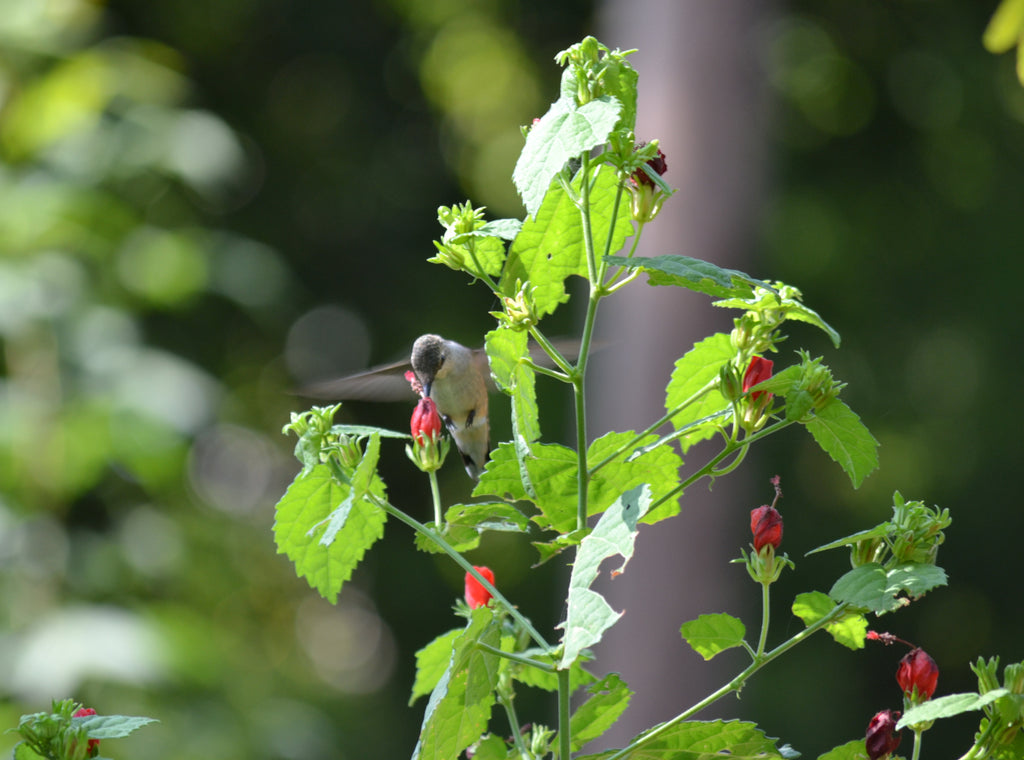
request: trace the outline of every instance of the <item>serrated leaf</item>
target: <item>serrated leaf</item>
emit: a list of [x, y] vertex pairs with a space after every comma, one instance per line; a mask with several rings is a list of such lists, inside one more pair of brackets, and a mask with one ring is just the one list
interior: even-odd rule
[[513, 181], [530, 216], [536, 216], [556, 174], [561, 170], [568, 160], [579, 156], [604, 142], [618, 120], [622, 107], [618, 100], [607, 96], [590, 101], [582, 106], [576, 106], [573, 98], [560, 97], [530, 129], [523, 149], [513, 172]]
[[135, 716], [113, 715], [92, 715], [72, 718], [72, 724], [84, 727], [87, 731], [90, 739], [108, 739], [121, 738], [129, 735], [140, 728], [159, 721], [153, 718]]
[[755, 286], [773, 290], [771, 285], [737, 270], [723, 268], [709, 262], [680, 255], [664, 255], [656, 257], [628, 258], [617, 256], [604, 257], [607, 263], [629, 269], [640, 269], [648, 274], [648, 283], [653, 286], [674, 285], [719, 298], [752, 298]]
[[[285, 553], [295, 565], [297, 575], [303, 578], [324, 597], [334, 603], [342, 586], [372, 544], [382, 537], [387, 513], [365, 500], [358, 500], [350, 506], [344, 523], [338, 526], [333, 542], [326, 546], [321, 543], [319, 533], [327, 523], [335, 509], [344, 502], [352, 490], [351, 486], [339, 484], [332, 476], [328, 465], [318, 464], [295, 479], [275, 508], [274, 534], [279, 553]], [[379, 478], [375, 478], [370, 491], [382, 499], [385, 489]]]
[[[863, 615], [850, 611], [824, 626], [836, 642], [853, 650], [863, 648], [868, 625]], [[810, 626], [833, 611], [836, 605], [828, 596], [820, 592], [808, 592], [799, 594], [794, 601], [792, 608], [793, 613], [803, 621], [806, 626]]]
[[680, 631], [682, 636], [692, 648], [706, 660], [710, 660], [719, 653], [731, 648], [742, 646], [746, 631], [745, 626], [741, 620], [724, 613], [701, 614], [697, 619], [682, 624]]
[[[677, 361], [666, 390], [666, 411], [671, 412], [691, 399], [717, 377], [722, 366], [736, 354], [728, 334], [716, 333], [696, 343], [693, 348]], [[712, 389], [702, 395], [672, 417], [671, 422], [675, 430], [680, 430], [728, 408], [728, 402], [717, 389]], [[713, 435], [717, 425], [712, 423], [694, 428], [680, 439], [680, 445], [684, 454], [692, 445]]]
[[577, 751], [587, 743], [601, 736], [615, 722], [628, 706], [633, 693], [617, 674], [611, 673], [587, 688], [588, 699], [574, 711], [570, 720], [571, 744], [573, 751]]
[[1005, 696], [1011, 695], [1006, 688], [998, 688], [989, 691], [984, 694], [973, 693], [958, 693], [936, 698], [928, 701], [907, 711], [899, 721], [897, 725], [898, 730], [914, 724], [950, 717], [969, 711], [979, 710]]
[[493, 376], [500, 390], [511, 397], [513, 433], [515, 439], [528, 443], [538, 440], [541, 435], [535, 385], [535, 372], [527, 361], [530, 357], [528, 346], [528, 332], [502, 328], [486, 333], [485, 342]]
[[[768, 760], [784, 758], [774, 740], [766, 736], [754, 723], [735, 721], [698, 721], [682, 722], [660, 732], [658, 736], [625, 754], [616, 756], [622, 760], [720, 760], [724, 757], [734, 760]], [[613, 750], [583, 757], [576, 760], [604, 760], [617, 752]]]
[[[558, 185], [552, 187], [536, 215], [526, 221], [510, 247], [506, 264], [499, 283], [499, 289], [504, 296], [515, 296], [520, 284], [529, 281], [538, 318], [551, 313], [569, 298], [564, 282], [571, 276], [587, 277], [588, 269], [579, 209]], [[619, 250], [632, 230], [628, 203], [614, 203], [622, 191], [615, 170], [602, 165], [592, 183], [590, 215], [594, 249], [598, 252]], [[578, 176], [572, 185], [578, 191], [583, 178]], [[613, 236], [609, 244], [609, 235], [614, 225]]]
[[513, 240], [519, 232], [522, 226], [522, 221], [514, 218], [507, 218], [505, 219], [493, 220], [486, 223], [479, 229], [467, 234], [482, 236], [495, 236], [508, 241]]
[[845, 602], [856, 608], [867, 609], [879, 614], [892, 611], [907, 604], [908, 600], [902, 594], [908, 594], [912, 597], [916, 597], [935, 587], [946, 583], [945, 571], [933, 565], [912, 563], [903, 564], [887, 571], [877, 563], [869, 563], [853, 569], [842, 576], [836, 581], [829, 593], [830, 597], [839, 602]]
[[490, 653], [477, 646], [481, 642], [497, 648], [501, 642], [500, 626], [493, 620], [493, 612], [488, 606], [475, 609], [466, 628], [454, 641], [448, 665], [432, 691], [426, 707], [419, 739], [413, 754], [413, 760], [451, 760], [485, 733], [495, 699], [494, 692], [499, 667], [498, 656]]
[[416, 673], [409, 701], [410, 706], [420, 697], [430, 694], [442, 677], [450, 662], [455, 642], [465, 633], [464, 629], [455, 629], [437, 637], [431, 642], [415, 653], [416, 665]]
[[508, 442], [503, 442], [493, 449], [486, 467], [472, 493], [473, 497], [486, 496], [493, 496], [514, 501], [525, 500], [531, 497], [525, 488], [515, 445]]
[[805, 426], [823, 450], [845, 470], [854, 488], [859, 488], [865, 478], [878, 467], [877, 441], [855, 413], [844, 403], [838, 399], [833, 399], [806, 422]]
[[563, 652], [559, 668], [564, 669], [569, 667], [582, 650], [600, 641], [604, 631], [622, 615], [610, 607], [604, 597], [590, 588], [597, 577], [601, 563], [610, 557], [621, 556], [624, 560], [617, 570], [612, 571], [613, 576], [620, 574], [632, 556], [638, 522], [651, 506], [650, 487], [641, 485], [622, 495], [602, 516], [591, 533], [581, 542], [570, 578], [566, 620], [558, 626], [565, 631], [562, 638]]
[[862, 737], [861, 739], [852, 740], [842, 745], [840, 745], [819, 756], [817, 760], [865, 760], [866, 756], [865, 741]]

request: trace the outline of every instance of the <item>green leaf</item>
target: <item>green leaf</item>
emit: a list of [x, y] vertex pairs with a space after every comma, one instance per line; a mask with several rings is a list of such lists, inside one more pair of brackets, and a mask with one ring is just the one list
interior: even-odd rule
[[455, 629], [437, 637], [431, 642], [415, 653], [416, 663], [416, 674], [409, 701], [410, 706], [420, 697], [431, 693], [447, 669], [450, 662], [455, 642], [465, 633], [464, 629]]
[[[534, 218], [527, 219], [510, 247], [507, 262], [499, 283], [499, 289], [504, 296], [515, 296], [520, 284], [530, 281], [536, 312], [539, 318], [551, 313], [569, 298], [564, 282], [572, 275], [587, 278], [588, 269], [579, 209], [560, 186], [553, 186]], [[616, 209], [616, 199], [622, 192], [615, 171], [607, 166], [601, 166], [592, 184], [590, 216], [594, 248], [598, 255], [606, 250], [619, 251], [631, 231], [629, 203], [619, 203]], [[577, 176], [572, 185], [578, 192], [583, 178]], [[609, 232], [614, 226], [614, 232], [609, 244]]]
[[513, 240], [519, 232], [522, 226], [522, 221], [514, 218], [507, 218], [505, 219], [493, 220], [484, 224], [480, 229], [465, 234], [479, 236], [495, 236], [508, 241]]
[[495, 699], [494, 693], [499, 667], [499, 657], [478, 647], [477, 643], [484, 643], [497, 648], [501, 642], [500, 625], [494, 620], [492, 608], [482, 607], [474, 610], [466, 629], [454, 640], [449, 662], [430, 695], [425, 711], [419, 739], [413, 754], [413, 760], [453, 758], [485, 733]]
[[715, 387], [697, 396], [717, 378], [721, 367], [731, 360], [736, 353], [728, 334], [717, 333], [702, 340], [676, 362], [666, 392], [665, 409], [669, 414], [688, 401], [693, 401], [673, 416], [671, 422], [677, 431], [692, 426], [692, 430], [684, 435], [679, 442], [684, 454], [695, 443], [711, 437], [719, 426], [718, 422], [710, 421], [702, 425], [696, 423], [728, 408], [728, 401]]
[[851, 546], [865, 540], [884, 538], [888, 536], [893, 526], [889, 520], [869, 529], [857, 532], [833, 541], [818, 547], [806, 553], [806, 556], [823, 551]]
[[997, 8], [984, 32], [983, 39], [983, 44], [988, 51], [996, 54], [1003, 53], [1018, 45], [1024, 33], [1024, 0], [1003, 0]]
[[513, 172], [513, 181], [530, 216], [537, 216], [553, 179], [570, 158], [575, 158], [604, 142], [620, 117], [621, 105], [614, 97], [603, 97], [577, 107], [572, 98], [561, 97], [551, 106], [546, 114], [530, 128], [522, 151]]
[[478, 742], [474, 747], [473, 760], [507, 760], [515, 755], [510, 755], [509, 748], [504, 739], [493, 734], [489, 734]]
[[[343, 435], [358, 438], [368, 438], [375, 434], [383, 438], [411, 438], [410, 434], [378, 427], [374, 426], [349, 424], [337, 424], [332, 426], [330, 430], [333, 435]], [[410, 392], [410, 399], [415, 398]]]
[[[558, 688], [558, 673], [518, 663], [510, 663], [515, 679], [525, 685], [542, 689], [549, 692], [556, 692]], [[586, 658], [582, 656], [570, 666], [569, 689], [571, 694], [582, 686], [596, 682], [597, 678], [583, 667], [582, 662]], [[558, 661], [555, 655], [535, 649], [528, 649], [521, 654], [537, 661], [547, 664], [554, 668]]]
[[[295, 565], [297, 574], [302, 577], [323, 596], [334, 603], [342, 586], [372, 544], [382, 537], [387, 513], [365, 500], [354, 501], [348, 506], [344, 521], [338, 519], [333, 542], [325, 546], [315, 535], [332, 518], [335, 508], [345, 503], [352, 491], [352, 486], [339, 484], [331, 475], [330, 468], [324, 464], [317, 464], [307, 473], [296, 478], [276, 506], [274, 532], [278, 552], [286, 554]], [[375, 477], [370, 491], [379, 498], [384, 496], [383, 483]]]
[[91, 715], [93, 716], [72, 717], [72, 724], [84, 727], [87, 731], [90, 739], [108, 739], [121, 738], [129, 735], [143, 726], [160, 721], [153, 718], [145, 717], [117, 715]]
[[973, 693], [958, 693], [936, 698], [922, 704], [907, 711], [897, 724], [897, 729], [901, 729], [914, 724], [955, 716], [968, 711], [979, 710], [1003, 697], [1012, 694], [1006, 688], [997, 688], [983, 694]]
[[865, 745], [865, 740], [863, 738], [853, 740], [838, 746], [819, 756], [818, 760], [864, 760], [867, 758]]
[[854, 488], [859, 488], [865, 477], [878, 467], [877, 441], [855, 413], [844, 403], [837, 399], [833, 399], [804, 424], [820, 447], [835, 461], [842, 467], [849, 477]]
[[682, 287], [709, 295], [716, 298], [752, 298], [755, 287], [772, 289], [771, 285], [737, 270], [721, 268], [709, 262], [680, 255], [665, 255], [656, 257], [629, 258], [617, 256], [604, 257], [607, 263], [629, 269], [639, 269], [648, 274], [648, 281], [651, 286], [670, 285]]
[[606, 559], [618, 555], [624, 559], [620, 567], [612, 572], [613, 577], [623, 571], [633, 552], [638, 523], [651, 505], [650, 489], [645, 485], [641, 485], [624, 494], [602, 516], [592, 532], [581, 542], [570, 578], [566, 620], [558, 626], [563, 629], [563, 652], [559, 667], [563, 669], [569, 667], [582, 650], [600, 641], [604, 631], [623, 614], [615, 612], [601, 595], [590, 588], [597, 577], [601, 563]]
[[[863, 648], [867, 630], [868, 623], [864, 616], [856, 612], [848, 612], [824, 626], [837, 643], [854, 650]], [[828, 596], [820, 592], [799, 593], [792, 606], [793, 613], [803, 621], [806, 626], [810, 626], [833, 611], [836, 605]]]
[[804, 322], [817, 327], [827, 334], [835, 347], [839, 347], [841, 340], [839, 333], [833, 328], [815, 311], [806, 306], [802, 301], [802, 296], [798, 289], [780, 282], [776, 282], [770, 285], [766, 283], [758, 283], [752, 297], [734, 297], [714, 302], [714, 306], [724, 308], [735, 308], [752, 311], [764, 315], [770, 314], [771, 323], [776, 323], [782, 320], [792, 320]]
[[491, 370], [498, 387], [512, 399], [512, 421], [515, 440], [529, 443], [538, 440], [541, 435], [535, 387], [535, 373], [529, 363], [528, 332], [501, 328], [486, 334], [485, 345], [491, 365]]
[[633, 693], [616, 673], [612, 673], [588, 687], [589, 698], [575, 710], [570, 721], [571, 744], [573, 751], [577, 751], [587, 743], [601, 736], [609, 727], [615, 723], [628, 706]]
[[13, 760], [46, 760], [46, 758], [38, 753], [30, 746], [26, 742], [22, 741], [15, 745], [12, 755]]
[[680, 633], [693, 649], [707, 661], [719, 653], [731, 648], [742, 646], [746, 631], [745, 626], [741, 620], [724, 613], [701, 614], [697, 619], [682, 624]]
[[473, 497], [490, 496], [516, 501], [530, 499], [531, 495], [524, 486], [523, 477], [515, 445], [508, 442], [503, 442], [493, 449], [486, 467], [472, 493]]
[[[720, 760], [724, 757], [734, 760], [770, 760], [784, 757], [774, 740], [766, 736], [755, 724], [747, 722], [718, 720], [682, 722], [660, 732], [657, 737], [643, 744], [632, 751], [620, 756], [621, 760]], [[615, 750], [577, 758], [577, 760], [603, 760], [615, 754]]]
[[866, 609], [879, 614], [892, 611], [910, 602], [903, 594], [916, 598], [932, 588], [947, 583], [944, 570], [933, 565], [912, 563], [903, 564], [887, 571], [877, 563], [869, 563], [853, 569], [839, 578], [828, 593], [830, 597], [839, 602], [845, 602], [856, 608]]

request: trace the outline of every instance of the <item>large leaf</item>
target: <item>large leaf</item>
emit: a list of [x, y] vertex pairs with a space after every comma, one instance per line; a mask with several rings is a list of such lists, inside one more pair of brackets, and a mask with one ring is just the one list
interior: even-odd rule
[[93, 715], [72, 718], [72, 724], [83, 727], [87, 730], [90, 739], [110, 739], [126, 737], [141, 727], [158, 721], [153, 718], [136, 716], [114, 715]]
[[572, 98], [563, 96], [552, 105], [544, 116], [532, 126], [527, 135], [526, 142], [513, 172], [513, 181], [530, 216], [536, 216], [555, 176], [570, 159], [579, 157], [584, 153], [605, 142], [619, 118], [621, 103], [613, 97], [602, 97], [578, 107]]
[[686, 288], [718, 298], [749, 298], [753, 296], [755, 287], [772, 288], [769, 284], [737, 270], [723, 268], [709, 262], [680, 255], [665, 255], [656, 257], [629, 258], [609, 255], [605, 260], [610, 264], [631, 269], [639, 269], [648, 274], [649, 285], [672, 285]]
[[[498, 287], [503, 295], [514, 297], [523, 283], [529, 281], [538, 318], [551, 313], [569, 298], [564, 282], [572, 275], [587, 278], [588, 271], [582, 224], [579, 209], [560, 186], [553, 186], [534, 218], [527, 219], [510, 247], [506, 264]], [[615, 201], [620, 192], [618, 179], [614, 170], [602, 165], [592, 183], [590, 217], [595, 255], [619, 250], [632, 230], [628, 203], [620, 203], [616, 211]], [[573, 185], [578, 193], [583, 178], [578, 176]], [[613, 236], [609, 244], [609, 232], [614, 227]]]
[[618, 718], [628, 706], [633, 693], [617, 674], [611, 673], [599, 681], [589, 686], [587, 690], [588, 699], [574, 711], [570, 721], [571, 743], [573, 751], [577, 751], [588, 742], [601, 736]]
[[[286, 554], [295, 565], [296, 572], [323, 596], [334, 603], [344, 582], [348, 580], [369, 547], [382, 537], [387, 513], [364, 498], [352, 500], [353, 486], [335, 481], [327, 465], [319, 464], [295, 479], [276, 506], [274, 532], [278, 552]], [[384, 494], [383, 482], [374, 476], [369, 491], [382, 498]], [[325, 543], [321, 540], [326, 534], [325, 526], [332, 530], [332, 541]]]
[[425, 712], [419, 739], [413, 753], [413, 760], [452, 760], [485, 733], [495, 699], [494, 693], [499, 669], [499, 657], [479, 647], [480, 642], [497, 648], [501, 642], [500, 626], [493, 620], [493, 611], [488, 607], [480, 607], [473, 611], [470, 621], [463, 633], [454, 640], [448, 665], [431, 693]]
[[901, 729], [914, 724], [950, 717], [969, 711], [979, 710], [1003, 697], [1011, 694], [1006, 688], [998, 688], [988, 691], [984, 694], [972, 693], [958, 693], [936, 698], [907, 711], [897, 724], [897, 728]]
[[603, 597], [591, 588], [598, 575], [601, 563], [610, 557], [621, 556], [623, 561], [619, 568], [612, 572], [613, 576], [622, 572], [633, 554], [638, 522], [651, 506], [650, 491], [646, 485], [641, 485], [624, 494], [604, 513], [592, 532], [581, 542], [570, 578], [566, 620], [558, 626], [563, 629], [563, 651], [559, 669], [569, 668], [584, 649], [600, 641], [604, 631], [623, 614], [614, 611]]
[[[616, 755], [623, 760], [723, 760], [768, 760], [785, 758], [772, 739], [766, 736], [755, 724], [747, 722], [718, 720], [705, 722], [701, 721], [682, 722], [663, 730], [657, 727], [646, 733], [658, 732], [657, 736], [624, 755]], [[585, 756], [576, 760], [604, 760], [617, 752], [608, 751], [598, 754]]]
[[464, 634], [464, 629], [455, 629], [437, 637], [431, 642], [415, 653], [416, 665], [416, 674], [408, 705], [412, 704], [420, 697], [430, 694], [444, 675], [450, 663], [454, 645]]
[[513, 434], [517, 442], [529, 443], [538, 440], [541, 434], [535, 387], [535, 372], [527, 361], [530, 357], [528, 345], [528, 332], [501, 328], [487, 333], [485, 343], [493, 376], [498, 387], [512, 399], [512, 412]]
[[[838, 643], [855, 650], [863, 648], [867, 630], [867, 621], [861, 613], [851, 611], [826, 624], [826, 629]], [[792, 606], [793, 613], [809, 626], [831, 613], [836, 605], [828, 596], [820, 592], [810, 592], [798, 594]]]
[[736, 354], [728, 334], [716, 333], [695, 344], [693, 348], [677, 361], [666, 390], [665, 409], [669, 414], [679, 409], [672, 417], [671, 421], [676, 430], [690, 429], [679, 441], [684, 455], [690, 446], [713, 435], [718, 423], [710, 421], [702, 425], [696, 423], [728, 408], [728, 402], [717, 389], [708, 389], [708, 385], [718, 376], [720, 369]]
[[946, 574], [941, 568], [931, 564], [905, 563], [887, 570], [877, 563], [867, 563], [851, 570], [838, 579], [829, 592], [830, 597], [840, 603], [845, 602], [856, 608], [869, 610], [879, 614], [893, 611], [909, 603], [909, 599], [916, 598], [933, 588], [947, 583]]
[[878, 442], [856, 414], [844, 403], [838, 399], [833, 399], [810, 418], [805, 424], [808, 430], [822, 449], [845, 470], [855, 489], [859, 488], [865, 478], [878, 467]]

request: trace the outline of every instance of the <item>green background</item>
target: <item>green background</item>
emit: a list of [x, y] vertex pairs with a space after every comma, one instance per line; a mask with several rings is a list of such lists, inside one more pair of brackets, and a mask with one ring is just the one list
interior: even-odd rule
[[[263, 0], [55, 2], [8, 0], [0, 25], [0, 607], [0, 725], [70, 695], [104, 713], [150, 715], [162, 722], [102, 748], [112, 757], [305, 758], [406, 757], [414, 745], [424, 702], [407, 708], [415, 650], [457, 622], [449, 611], [463, 580], [448, 562], [413, 551], [408, 531], [391, 524], [334, 608], [311, 592], [271, 544], [273, 505], [297, 467], [280, 427], [307, 402], [292, 393], [302, 383], [400, 357], [416, 335], [428, 329], [471, 344], [491, 326], [492, 298], [445, 268], [429, 265], [438, 207], [471, 198], [497, 217], [523, 215], [508, 180], [527, 125], [558, 93], [554, 53], [597, 29], [592, 4], [581, 2], [380, 2], [365, 4]], [[844, 557], [800, 559], [813, 546], [886, 518], [893, 490], [951, 509], [954, 522], [940, 556], [952, 585], [878, 625], [926, 647], [941, 666], [940, 695], [975, 687], [966, 663], [981, 655], [1024, 660], [1019, 548], [1024, 522], [1019, 496], [1021, 212], [1024, 202], [1024, 94], [1010, 56], [992, 57], [980, 43], [993, 3], [793, 3], [780, 7], [758, 40], [773, 107], [765, 128], [771, 167], [749, 273], [794, 283], [844, 338], [840, 352], [810, 330], [795, 335], [849, 384], [843, 396], [880, 439], [882, 468], [856, 492], [802, 433], [782, 437], [747, 466], [754, 483], [783, 475], [787, 549], [807, 575], [786, 575], [776, 592], [780, 635], [798, 630], [784, 600], [844, 571]], [[750, 719], [810, 757], [860, 734], [876, 709], [901, 707], [892, 676], [900, 652], [875, 648], [852, 654], [821, 637], [777, 664], [723, 712]], [[493, 566], [502, 586], [543, 631], [557, 622], [564, 580], [554, 562], [530, 571], [534, 555], [526, 543], [491, 538], [473, 559]], [[396, 504], [427, 520], [430, 493], [393, 444], [382, 469]], [[344, 419], [404, 430], [412, 405], [350, 404]], [[526, 693], [520, 717], [553, 723], [551, 699]], [[442, 485], [453, 502], [469, 494], [460, 466], [447, 467]], [[965, 748], [972, 723], [959, 719], [941, 730]], [[563, 308], [549, 331], [571, 330], [572, 311]]]

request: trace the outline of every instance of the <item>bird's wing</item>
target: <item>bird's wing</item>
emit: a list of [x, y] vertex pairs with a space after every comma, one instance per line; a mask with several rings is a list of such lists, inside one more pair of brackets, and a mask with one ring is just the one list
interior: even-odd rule
[[391, 402], [412, 400], [416, 397], [408, 380], [405, 379], [405, 373], [412, 370], [410, 361], [399, 361], [393, 363], [380, 365], [359, 373], [340, 378], [335, 378], [308, 385], [299, 390], [298, 395], [320, 399]]

